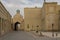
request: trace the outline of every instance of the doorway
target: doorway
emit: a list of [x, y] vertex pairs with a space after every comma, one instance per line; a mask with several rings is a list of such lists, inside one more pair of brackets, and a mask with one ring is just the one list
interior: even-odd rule
[[17, 32], [20, 27], [20, 23], [18, 22], [16, 22], [14, 28], [15, 32], [16, 30]]

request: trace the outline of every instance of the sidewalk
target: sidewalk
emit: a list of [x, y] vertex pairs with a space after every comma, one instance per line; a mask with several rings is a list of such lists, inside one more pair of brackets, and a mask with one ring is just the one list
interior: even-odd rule
[[[56, 32], [52, 33], [53, 32], [42, 32], [42, 34], [52, 38], [59, 38], [60, 36], [60, 32]], [[54, 34], [54, 37], [51, 35]], [[57, 37], [56, 34], [56, 33], [57, 33]]]
[[[27, 32], [27, 34], [28, 34], [34, 38], [34, 40], [60, 40], [60, 37], [54, 38], [49, 36], [50, 34], [48, 33], [50, 32], [42, 32], [43, 36], [39, 36], [39, 33], [34, 32], [36, 31], [30, 31], [32, 32]], [[47, 34], [48, 34], [49, 34], [48, 37]], [[45, 33], [46, 33], [46, 34], [45, 35]], [[60, 33], [59, 32], [59, 34], [60, 34]]]
[[[36, 33], [36, 31], [31, 31], [31, 34], [32, 32], [35, 36], [44, 37], [56, 38], [60, 38], [60, 32], [58, 32], [54, 32], [54, 37], [52, 36], [52, 32], [41, 32], [42, 34], [42, 36], [40, 36], [40, 32]], [[56, 34], [56, 33], [57, 33], [57, 37]]]
[[40, 32], [36, 33], [36, 31], [31, 31], [31, 33], [38, 37], [49, 37], [45, 35], [41, 35]]

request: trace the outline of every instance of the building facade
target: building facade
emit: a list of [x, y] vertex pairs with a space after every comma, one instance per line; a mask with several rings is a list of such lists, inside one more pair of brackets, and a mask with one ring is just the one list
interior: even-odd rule
[[6, 9], [1, 2], [0, 0], [0, 36], [3, 35], [8, 32], [11, 31], [11, 16], [7, 10]]
[[44, 30], [52, 31], [53, 29], [54, 31], [58, 30], [58, 7], [57, 2], [45, 2], [43, 5], [43, 10], [42, 8], [43, 14], [42, 15], [44, 16], [41, 16], [45, 18], [43, 18], [45, 23], [44, 22], [44, 26], [42, 23]]
[[58, 10], [57, 8], [58, 12], [58, 29], [60, 32], [60, 5], [58, 5]]
[[[59, 30], [60, 32], [60, 5], [57, 4], [57, 2], [44, 2], [44, 3], [42, 8], [25, 8], [24, 11], [24, 22], [25, 30], [38, 30], [36, 29], [43, 31], [58, 31]], [[37, 29], [37, 27], [38, 27], [38, 28]]]
[[24, 26], [26, 31], [35, 30], [40, 30], [41, 28], [41, 8], [40, 8], [34, 7], [36, 8], [25, 8], [24, 11]]

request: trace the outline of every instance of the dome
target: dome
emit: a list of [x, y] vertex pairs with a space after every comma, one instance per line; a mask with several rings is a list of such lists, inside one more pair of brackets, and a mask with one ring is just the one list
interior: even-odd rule
[[21, 12], [19, 11], [21, 10], [17, 10], [17, 13]]

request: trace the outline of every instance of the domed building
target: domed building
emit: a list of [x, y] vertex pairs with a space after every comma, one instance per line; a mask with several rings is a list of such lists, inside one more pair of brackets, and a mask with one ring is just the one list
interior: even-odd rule
[[17, 10], [15, 15], [12, 20], [13, 20], [13, 29], [16, 30], [24, 30], [23, 23], [24, 19], [23, 21], [23, 17], [20, 13], [20, 10]]

